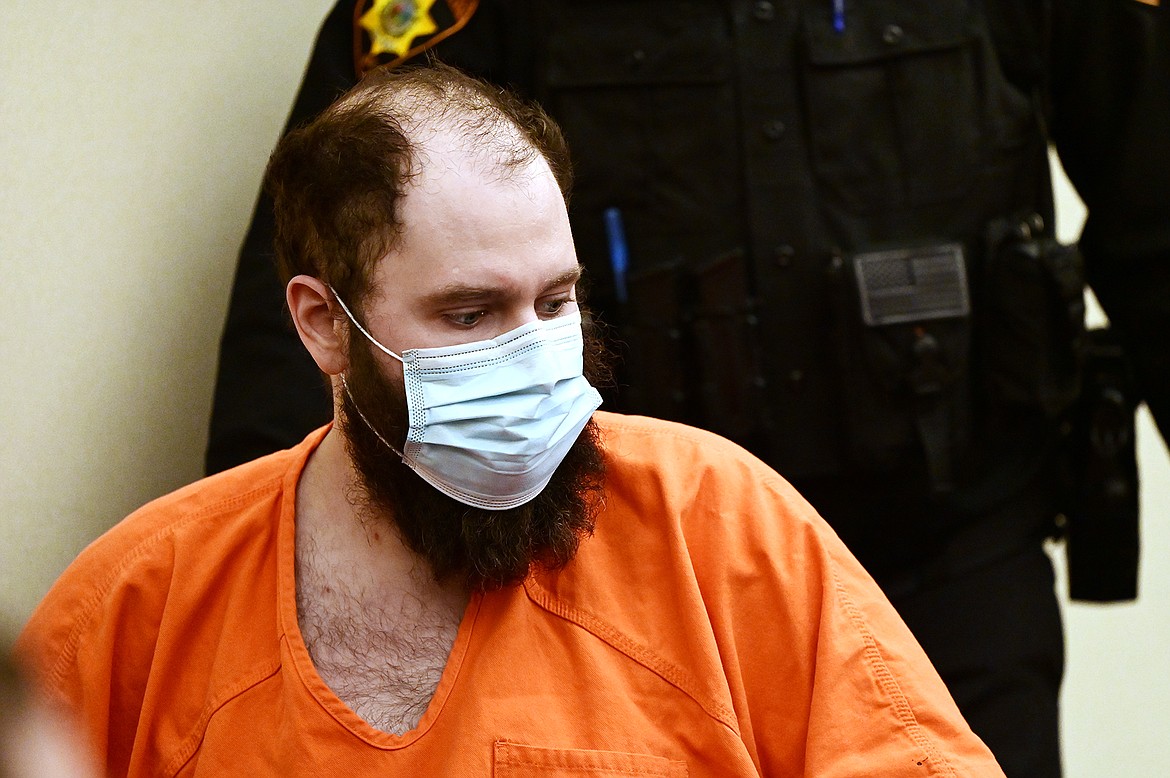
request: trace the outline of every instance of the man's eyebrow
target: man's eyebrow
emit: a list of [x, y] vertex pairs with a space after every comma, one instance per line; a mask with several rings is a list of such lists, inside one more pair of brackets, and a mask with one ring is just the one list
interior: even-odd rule
[[552, 279], [545, 285], [545, 289], [548, 290], [564, 286], [574, 285], [579, 281], [583, 273], [583, 265], [577, 264], [572, 269], [560, 274]]
[[[424, 296], [420, 301], [425, 306], [441, 306], [472, 302], [490, 301], [506, 297], [509, 293], [506, 289], [499, 287], [483, 287], [452, 283]], [[575, 285], [580, 279], [584, 269], [578, 264], [572, 268], [548, 280], [543, 287], [545, 291], [561, 287]]]

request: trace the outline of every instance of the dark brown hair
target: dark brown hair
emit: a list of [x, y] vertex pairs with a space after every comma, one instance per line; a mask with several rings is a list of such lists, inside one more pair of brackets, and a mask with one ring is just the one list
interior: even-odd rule
[[405, 68], [372, 70], [356, 86], [309, 123], [287, 135], [274, 150], [265, 175], [265, 187], [275, 203], [275, 256], [284, 283], [297, 274], [313, 275], [331, 285], [351, 306], [359, 307], [366, 297], [373, 265], [395, 246], [403, 227], [398, 218], [400, 200], [419, 163], [416, 136], [420, 128], [452, 128], [504, 175], [543, 156], [566, 199], [572, 182], [568, 151], [559, 127], [538, 105], [522, 101], [507, 91], [438, 62]]

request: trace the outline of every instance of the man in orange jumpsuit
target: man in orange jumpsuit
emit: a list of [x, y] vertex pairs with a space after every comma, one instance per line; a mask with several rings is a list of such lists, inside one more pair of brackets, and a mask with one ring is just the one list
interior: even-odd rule
[[577, 299], [580, 272], [567, 219], [568, 155], [559, 131], [545, 114], [449, 68], [375, 71], [313, 123], [287, 136], [273, 155], [265, 181], [277, 207], [276, 246], [296, 331], [333, 388], [335, 420], [296, 446], [202, 481], [141, 508], [87, 549], [62, 577], [33, 616], [18, 645], [51, 691], [81, 713], [108, 773], [117, 775], [906, 776], [1002, 775], [991, 753], [967, 727], [938, 676], [881, 592], [822, 520], [780, 476], [722, 437], [669, 422], [597, 412], [598, 354]]

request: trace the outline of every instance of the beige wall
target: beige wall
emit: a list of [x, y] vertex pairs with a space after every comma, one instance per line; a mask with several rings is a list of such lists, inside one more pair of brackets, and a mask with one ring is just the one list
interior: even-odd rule
[[[207, 0], [185, 3], [107, 0], [99, 5], [26, 0], [0, 2], [0, 275], [4, 301], [0, 309], [0, 431], [0, 616], [17, 628], [47, 587], [83, 545], [139, 504], [199, 476], [218, 340], [234, 263], [264, 162], [288, 111], [314, 33], [331, 0]], [[1145, 565], [1141, 603], [1110, 608], [1068, 607], [1069, 676], [1066, 686], [1066, 753], [1070, 778], [1161, 774], [1170, 758], [1170, 686], [1165, 647], [1170, 641], [1170, 531], [1164, 515], [1170, 502], [1170, 472], [1165, 449], [1146, 423], [1140, 443], [1147, 473]], [[1075, 212], [1063, 226], [1075, 230]]]
[[283, 125], [315, 34], [330, 0], [206, 1], [182, 3], [106, 0], [100, 6], [32, 0], [5, 0], [0, 5], [0, 264], [4, 289], [0, 331], [0, 416], [4, 438], [0, 451], [0, 606], [7, 617], [19, 623], [67, 562], [83, 545], [137, 505], [199, 476], [218, 342], [236, 255], [268, 152]]

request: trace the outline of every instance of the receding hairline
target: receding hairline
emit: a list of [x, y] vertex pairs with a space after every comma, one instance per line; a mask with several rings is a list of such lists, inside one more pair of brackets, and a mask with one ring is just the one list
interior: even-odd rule
[[[317, 116], [286, 135], [276, 147], [265, 173], [265, 189], [273, 199], [275, 223], [274, 245], [278, 267], [285, 280], [302, 273], [322, 277], [358, 305], [368, 291], [369, 274], [375, 262], [402, 239], [402, 207], [411, 189], [435, 169], [451, 166], [464, 167], [487, 182], [521, 184], [548, 169], [567, 207], [573, 177], [568, 148], [558, 125], [536, 102], [436, 61], [403, 67], [374, 69]], [[431, 134], [449, 136], [432, 142]]]
[[528, 168], [530, 163], [537, 160], [548, 161], [522, 128], [490, 97], [479, 90], [496, 88], [468, 77], [459, 78], [457, 72], [450, 69], [439, 69], [447, 77], [423, 79], [412, 78], [410, 73], [395, 74], [403, 77], [376, 80], [365, 88], [359, 87], [342, 97], [329, 110], [340, 114], [367, 112], [372, 113], [398, 130], [408, 146], [408, 158], [412, 169], [408, 175], [418, 174], [422, 158], [434, 150], [427, 141], [446, 136], [457, 142], [450, 150], [462, 152], [504, 174]]

